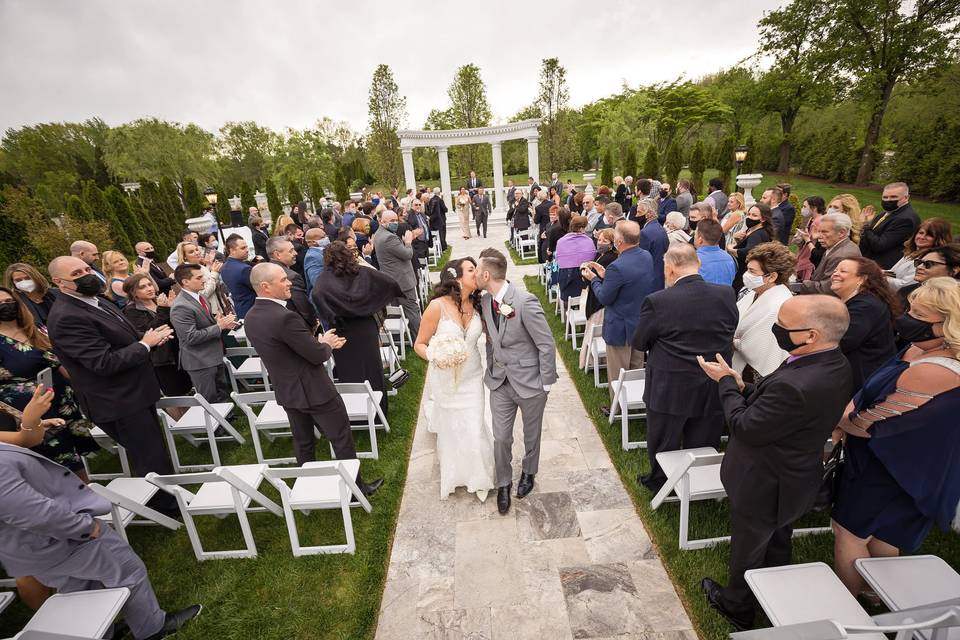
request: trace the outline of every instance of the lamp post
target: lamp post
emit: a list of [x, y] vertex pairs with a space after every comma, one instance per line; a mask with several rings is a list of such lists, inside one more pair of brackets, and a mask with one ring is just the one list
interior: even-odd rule
[[213, 215], [216, 222], [218, 233], [218, 242], [225, 242], [220, 221], [216, 209], [218, 197], [216, 190], [211, 187], [208, 187], [202, 192], [208, 202], [213, 208]]
[[748, 147], [744, 145], [740, 145], [735, 148], [735, 159], [736, 163], [737, 175], [740, 174], [742, 165], [747, 157], [748, 151]]

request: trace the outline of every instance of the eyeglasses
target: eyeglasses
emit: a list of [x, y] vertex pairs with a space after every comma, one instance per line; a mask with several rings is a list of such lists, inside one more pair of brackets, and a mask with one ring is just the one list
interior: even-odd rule
[[926, 269], [933, 269], [936, 265], [947, 266], [947, 263], [938, 261], [917, 259], [913, 261], [916, 268], [922, 267]]

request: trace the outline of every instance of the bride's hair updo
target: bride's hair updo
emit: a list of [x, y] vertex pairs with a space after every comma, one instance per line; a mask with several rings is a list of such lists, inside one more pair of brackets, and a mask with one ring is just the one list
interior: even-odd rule
[[[477, 262], [471, 257], [447, 261], [440, 273], [440, 280], [433, 288], [433, 297], [440, 297], [449, 296], [457, 306], [458, 310], [462, 313], [462, 293], [459, 280], [463, 275], [463, 265], [468, 262], [476, 268]], [[478, 289], [471, 293], [469, 298], [476, 312], [480, 310], [481, 291]]]

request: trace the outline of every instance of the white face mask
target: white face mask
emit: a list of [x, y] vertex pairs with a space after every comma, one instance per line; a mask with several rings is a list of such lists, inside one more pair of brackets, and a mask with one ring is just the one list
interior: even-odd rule
[[803, 219], [807, 219], [811, 216], [812, 212], [810, 208], [808, 207], [803, 207], [801, 210], [801, 215]]
[[15, 286], [17, 289], [26, 293], [32, 293], [36, 288], [36, 283], [31, 279], [25, 279], [15, 283]]
[[749, 272], [745, 272], [743, 276], [743, 284], [745, 288], [752, 291], [764, 285], [764, 276], [753, 274]]
[[839, 209], [833, 207], [829, 207], [827, 210], [827, 215], [832, 214], [841, 213], [843, 212]]

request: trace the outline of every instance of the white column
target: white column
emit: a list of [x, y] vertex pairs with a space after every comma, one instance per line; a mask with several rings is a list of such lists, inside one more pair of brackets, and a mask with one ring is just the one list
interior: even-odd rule
[[406, 188], [416, 190], [417, 186], [416, 181], [414, 164], [412, 155], [413, 149], [409, 147], [401, 147], [403, 165]]
[[505, 199], [503, 179], [502, 154], [502, 143], [498, 141], [491, 143], [492, 151], [493, 173], [495, 198], [494, 205], [494, 211], [499, 212], [505, 212], [504, 199]]
[[442, 196], [447, 204], [449, 210], [452, 212], [454, 210], [451, 190], [450, 175], [448, 156], [448, 151], [447, 147], [437, 147], [439, 159], [440, 175]]
[[528, 151], [528, 175], [534, 177], [536, 183], [540, 185], [539, 166], [539, 157], [538, 144], [539, 136], [527, 137]]

